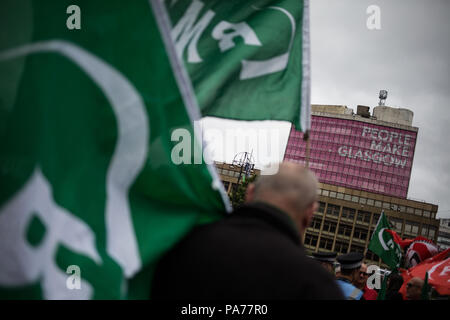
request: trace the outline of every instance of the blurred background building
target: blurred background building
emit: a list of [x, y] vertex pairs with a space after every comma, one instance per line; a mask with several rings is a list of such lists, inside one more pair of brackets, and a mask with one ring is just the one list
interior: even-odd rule
[[441, 249], [445, 250], [450, 248], [450, 219], [440, 219], [440, 223], [437, 241], [437, 243], [440, 248]]

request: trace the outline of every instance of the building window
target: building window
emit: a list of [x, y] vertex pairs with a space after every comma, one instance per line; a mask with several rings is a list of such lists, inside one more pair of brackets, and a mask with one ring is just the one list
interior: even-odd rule
[[325, 238], [321, 238], [320, 242], [319, 247], [327, 250], [331, 250], [333, 241], [332, 239]]
[[314, 229], [320, 230], [322, 219], [320, 218], [321, 219], [315, 218], [314, 217], [311, 223], [310, 227]]
[[336, 198], [336, 192], [331, 191], [330, 193], [330, 197], [332, 198]]
[[337, 199], [343, 199], [344, 198], [344, 194], [342, 193], [337, 193]]
[[428, 226], [426, 225], [422, 225], [421, 235], [427, 237], [428, 235]]
[[348, 249], [348, 243], [339, 241], [336, 241], [334, 251], [338, 253], [347, 253]]
[[368, 223], [370, 222], [370, 218], [371, 214], [372, 213], [365, 211], [360, 210], [358, 211], [357, 220], [361, 222]]
[[402, 220], [393, 218], [390, 218], [389, 220], [391, 224], [392, 224], [395, 229], [395, 230], [399, 235], [402, 231]]
[[414, 236], [417, 236], [418, 234], [419, 224], [414, 222], [406, 221], [405, 224], [404, 233], [407, 234]]
[[318, 212], [323, 213], [325, 212], [325, 205], [327, 205], [323, 202], [319, 201], [319, 205]]
[[359, 197], [357, 196], [352, 196], [352, 197], [351, 201], [354, 202], [358, 203], [359, 199]]
[[367, 202], [367, 198], [365, 198], [361, 197], [359, 201], [360, 204], [366, 204]]
[[350, 251], [351, 252], [355, 252], [364, 253], [364, 250], [365, 248], [361, 246], [356, 245], [352, 245]]
[[422, 210], [420, 209], [415, 209], [415, 215], [422, 216]]
[[352, 226], [343, 225], [341, 224], [338, 229], [338, 234], [343, 235], [349, 237], [350, 237], [352, 229]]
[[436, 228], [431, 226], [429, 228], [428, 238], [430, 239], [434, 239], [435, 237], [436, 232]]
[[374, 200], [372, 199], [367, 199], [367, 204], [371, 206], [374, 206]]
[[325, 221], [324, 224], [322, 231], [333, 233], [335, 233], [336, 229], [336, 223], [332, 221]]
[[329, 195], [329, 191], [327, 190], [322, 190], [322, 195], [326, 197], [330, 196]]
[[359, 228], [355, 228], [353, 235], [353, 238], [356, 238], [362, 240], [366, 240], [367, 236], [367, 229]]
[[354, 220], [356, 210], [351, 208], [343, 207], [342, 214], [341, 218], [348, 219], [353, 221], [353, 218]]
[[380, 207], [381, 209], [382, 203], [381, 201], [375, 201], [375, 205], [376, 207]]
[[430, 211], [425, 210], [423, 213], [423, 216], [429, 218], [430, 218], [431, 214], [430, 216]]
[[372, 224], [375, 225], [377, 224], [380, 217], [380, 214], [374, 213], [373, 215]]
[[412, 214], [414, 214], [414, 209], [411, 207], [407, 207], [407, 213]]
[[390, 209], [390, 203], [384, 202], [383, 203], [383, 208], [386, 209]]
[[328, 204], [327, 211], [327, 215], [334, 216], [339, 216], [340, 207], [336, 205]]
[[308, 245], [315, 247], [317, 244], [318, 236], [309, 234], [307, 233], [305, 237], [305, 244]]
[[351, 195], [345, 194], [344, 199], [344, 200], [349, 201], [351, 201]]
[[414, 236], [418, 236], [419, 234], [419, 224], [417, 223], [412, 223], [412, 233]]

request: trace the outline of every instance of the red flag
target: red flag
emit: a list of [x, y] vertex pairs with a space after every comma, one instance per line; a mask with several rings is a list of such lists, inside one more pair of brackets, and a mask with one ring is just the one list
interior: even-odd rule
[[434, 256], [407, 270], [401, 270], [401, 274], [404, 280], [404, 283], [399, 291], [405, 298], [406, 294], [406, 285], [409, 280], [414, 277], [418, 277], [425, 280], [425, 273], [428, 272], [428, 284], [435, 288], [436, 291], [441, 295], [450, 295], [450, 249], [448, 249]]
[[395, 231], [391, 230], [385, 230], [393, 236], [394, 241], [399, 244], [402, 249], [406, 249], [407, 248], [405, 256], [405, 267], [410, 268], [435, 255], [438, 253], [438, 248], [434, 242], [427, 238], [420, 236], [413, 239], [401, 239], [399, 235]]

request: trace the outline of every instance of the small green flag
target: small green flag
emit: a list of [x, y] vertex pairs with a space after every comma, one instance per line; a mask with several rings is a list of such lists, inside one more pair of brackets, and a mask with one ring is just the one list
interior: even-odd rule
[[379, 256], [390, 268], [394, 269], [399, 268], [402, 256], [402, 251], [400, 246], [394, 241], [394, 237], [390, 233], [386, 232], [387, 229], [391, 230], [392, 228], [386, 216], [383, 210], [373, 233], [369, 244], [368, 249]]
[[386, 293], [387, 287], [387, 283], [388, 275], [385, 274], [381, 285], [380, 291], [379, 291], [377, 296], [377, 300], [385, 300]]
[[183, 59], [193, 83], [202, 113], [202, 115], [243, 120], [285, 120], [293, 123], [298, 130], [304, 131], [310, 129], [310, 58], [309, 29], [309, 0], [187, 0], [165, 1], [172, 25], [172, 35], [179, 57]]
[[431, 288], [429, 284], [428, 283], [428, 272], [425, 272], [425, 275], [424, 284], [422, 288], [421, 295], [421, 300], [429, 300], [430, 298], [430, 290]]

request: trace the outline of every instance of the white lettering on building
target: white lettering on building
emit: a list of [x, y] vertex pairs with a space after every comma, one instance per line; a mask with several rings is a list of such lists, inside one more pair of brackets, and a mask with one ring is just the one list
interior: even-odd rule
[[367, 137], [371, 139], [370, 150], [366, 150], [347, 146], [340, 146], [338, 149], [338, 155], [352, 159], [359, 159], [365, 161], [371, 161], [375, 163], [381, 163], [388, 166], [392, 166], [404, 168], [408, 160], [401, 157], [408, 157], [410, 149], [412, 136], [407, 134], [393, 132], [383, 129], [381, 130], [376, 128], [364, 127], [363, 126], [362, 137]]

